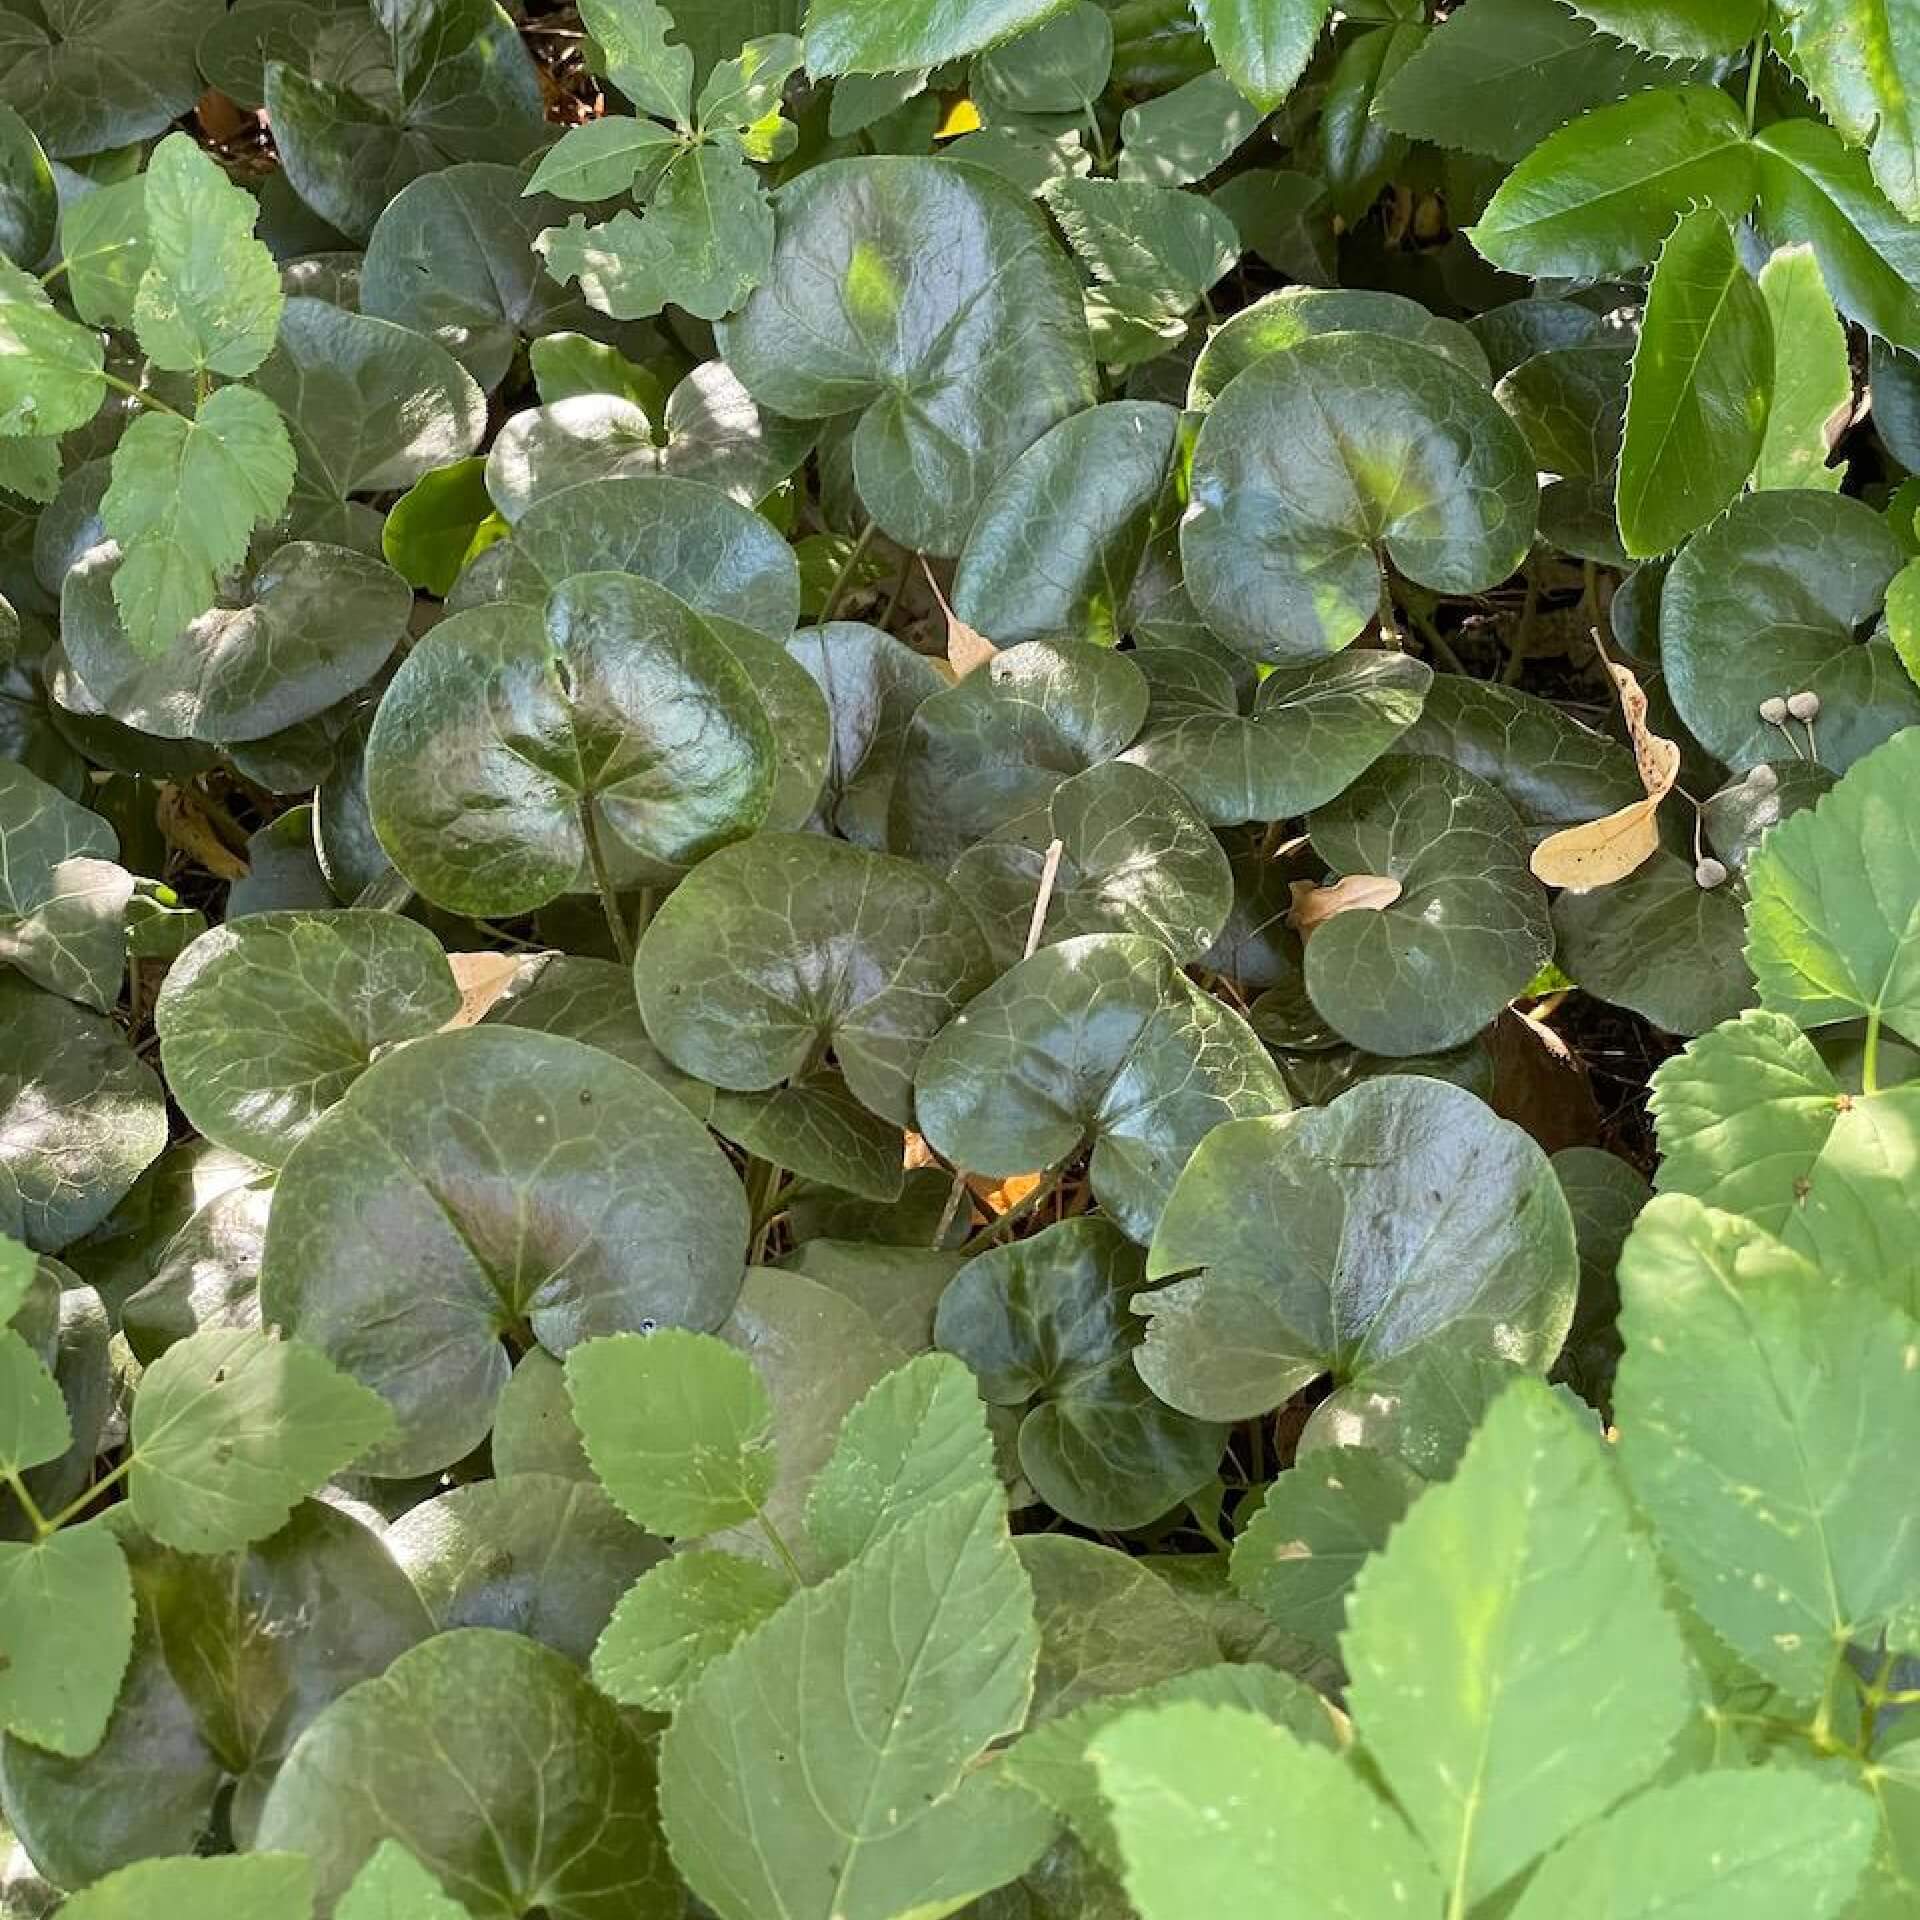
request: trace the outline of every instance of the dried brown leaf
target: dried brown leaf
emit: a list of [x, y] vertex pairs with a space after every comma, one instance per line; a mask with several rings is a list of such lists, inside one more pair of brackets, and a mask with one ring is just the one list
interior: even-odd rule
[[1304, 879], [1288, 882], [1292, 904], [1286, 916], [1287, 923], [1305, 938], [1319, 925], [1338, 914], [1356, 910], [1381, 910], [1398, 900], [1402, 892], [1401, 882], [1389, 876], [1351, 874], [1328, 886], [1318, 886]]

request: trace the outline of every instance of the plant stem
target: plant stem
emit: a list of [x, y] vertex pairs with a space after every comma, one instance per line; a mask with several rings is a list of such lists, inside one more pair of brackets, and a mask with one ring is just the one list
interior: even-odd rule
[[1864, 1095], [1873, 1095], [1879, 1091], [1879, 1051], [1882, 1011], [1876, 1006], [1868, 1012], [1862, 1064], [1862, 1090]]
[[582, 796], [578, 808], [589, 865], [616, 951], [622, 963], [631, 969], [635, 958], [635, 946], [621, 909], [600, 842], [592, 797]]
[[8, 1468], [0, 1471], [0, 1478], [15, 1497], [38, 1538], [43, 1538], [54, 1529], [45, 1518], [17, 1470]]
[[823, 627], [833, 619], [845, 591], [876, 530], [875, 524], [870, 518], [841, 564], [826, 596], [817, 623]]
[[1380, 636], [1387, 645], [1397, 650], [1403, 649], [1404, 640], [1396, 615], [1391, 585], [1391, 572], [1383, 563], [1380, 567], [1380, 585], [1378, 623]]
[[1511, 643], [1510, 655], [1501, 676], [1501, 685], [1510, 687], [1516, 685], [1522, 676], [1528, 658], [1539, 593], [1538, 571], [1530, 557], [1525, 568], [1525, 590], [1519, 625]]
[[191, 418], [139, 386], [103, 369], [97, 375], [108, 387], [131, 397], [147, 409], [169, 415], [191, 425]]
[[1464, 675], [1468, 671], [1432, 618], [1415, 605], [1408, 608], [1410, 619], [1422, 636], [1451, 670]]
[[1755, 129], [1759, 83], [1764, 68], [1765, 50], [1765, 31], [1756, 33], [1750, 49], [1745, 105], [1746, 129], [1750, 136]]
[[800, 1566], [785, 1540], [767, 1513], [762, 1509], [756, 1515], [760, 1527], [796, 1588], [804, 1587], [806, 1582]]
[[118, 1464], [65, 1506], [50, 1516], [41, 1517], [15, 1475], [7, 1475], [8, 1482], [33, 1521], [40, 1537], [44, 1538], [77, 1517], [103, 1493], [126, 1476], [135, 1462], [135, 1456], [130, 1452]]

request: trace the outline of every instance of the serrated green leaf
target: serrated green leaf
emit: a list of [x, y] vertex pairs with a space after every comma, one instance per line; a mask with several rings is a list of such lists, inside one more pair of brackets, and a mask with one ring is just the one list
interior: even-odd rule
[[[787, 82], [803, 63], [802, 43], [790, 33], [770, 33], [747, 40], [733, 57], [717, 63], [702, 85], [694, 107], [694, 123], [706, 134], [725, 129], [745, 133], [777, 114]], [[749, 151], [749, 158], [766, 159], [774, 155]]]
[[1196, 11], [1215, 57], [1234, 84], [1261, 112], [1271, 112], [1291, 93], [1317, 43], [1328, 9], [1317, 0], [1197, 0]]
[[808, 70], [817, 75], [885, 73], [938, 65], [1012, 38], [1058, 14], [1071, 0], [976, 0], [960, 7], [943, 0], [813, 0], [806, 17], [805, 51]]
[[697, 1536], [751, 1520], [765, 1508], [776, 1470], [772, 1404], [751, 1360], [711, 1336], [668, 1327], [648, 1335], [622, 1334], [587, 1342], [567, 1355], [568, 1391], [587, 1456], [612, 1497], [636, 1523], [668, 1536]]
[[692, 49], [667, 39], [675, 29], [674, 17], [655, 0], [584, 0], [580, 12], [607, 77], [642, 111], [683, 127], [688, 124], [694, 69]]
[[1128, 1894], [1144, 1920], [1186, 1920], [1198, 1910], [1223, 1920], [1270, 1920], [1278, 1887], [1302, 1910], [1352, 1920], [1403, 1911], [1424, 1915], [1440, 1911], [1442, 1884], [1413, 1834], [1349, 1763], [1239, 1708], [1189, 1702], [1128, 1713], [1093, 1739], [1090, 1752], [1117, 1836]]
[[14, 1475], [62, 1455], [72, 1438], [66, 1407], [53, 1377], [23, 1337], [12, 1329], [0, 1329], [0, 1473]]
[[1651, 260], [1681, 212], [1705, 205], [1732, 222], [1746, 214], [1756, 190], [1757, 164], [1745, 123], [1731, 99], [1716, 89], [1694, 86], [1647, 91], [1619, 104], [1597, 107], [1543, 141], [1510, 173], [1467, 236], [1491, 263], [1521, 273], [1597, 278], [1638, 268]]
[[102, 185], [63, 208], [60, 235], [62, 254], [67, 263], [66, 285], [79, 316], [93, 324], [132, 328], [136, 296], [150, 259], [145, 198], [145, 175]]
[[678, 135], [654, 121], [613, 115], [572, 126], [546, 151], [527, 183], [525, 193], [548, 192], [564, 200], [598, 201], [633, 190], [644, 173], [650, 188], [681, 145]]
[[1737, 255], [1731, 230], [1716, 211], [1685, 214], [1663, 245], [1652, 276], [1639, 341], [1634, 353], [1616, 491], [1617, 522], [1628, 555], [1645, 556], [1667, 552], [1721, 511], [1742, 487], [1759, 456], [1768, 421], [1776, 349], [1767, 304]]
[[1912, 1645], [1920, 1577], [1920, 1532], [1881, 1465], [1887, 1454], [1920, 1444], [1920, 1404], [1911, 1387], [1917, 1324], [1848, 1277], [1830, 1278], [1749, 1222], [1672, 1193], [1658, 1197], [1641, 1213], [1623, 1251], [1620, 1274], [1626, 1349], [1614, 1383], [1622, 1468], [1682, 1587], [1707, 1623], [1793, 1702], [1809, 1705], [1821, 1699], [1850, 1643]]
[[1732, 53], [1752, 41], [1766, 12], [1766, 0], [1580, 0], [1576, 11], [1619, 38], [1667, 60], [1697, 59]]
[[1756, 490], [1802, 487], [1838, 492], [1845, 477], [1845, 466], [1828, 465], [1835, 434], [1851, 413], [1852, 381], [1846, 338], [1812, 246], [1804, 244], [1777, 249], [1760, 272], [1759, 286], [1770, 316], [1774, 347], [1773, 391], [1765, 433], [1751, 479]]
[[678, 1709], [712, 1663], [769, 1618], [793, 1595], [790, 1577], [762, 1563], [719, 1551], [696, 1550], [676, 1554], [638, 1578], [619, 1602], [592, 1652], [593, 1682], [613, 1700], [663, 1713]]
[[158, 653], [214, 602], [219, 577], [243, 562], [252, 528], [277, 516], [291, 494], [296, 461], [284, 422], [272, 403], [249, 388], [233, 386], [212, 393], [191, 421], [171, 413], [144, 413], [127, 428], [113, 456], [112, 480], [100, 505], [104, 524], [121, 548], [121, 563], [113, 582], [114, 599], [136, 652]]
[[1354, 1583], [1341, 1649], [1350, 1675], [1348, 1697], [1375, 1766], [1429, 1849], [1460, 1908], [1485, 1896], [1657, 1772], [1688, 1711], [1684, 1645], [1661, 1600], [1661, 1578], [1649, 1544], [1636, 1531], [1603, 1446], [1542, 1383], [1521, 1380], [1496, 1399], [1450, 1482], [1423, 1495]]
[[98, 335], [59, 314], [36, 278], [0, 258], [0, 435], [11, 437], [58, 434], [83, 425], [96, 414], [107, 389], [101, 375], [104, 351]]
[[153, 1859], [124, 1868], [74, 1895], [62, 1909], [76, 1920], [170, 1920], [170, 1916], [193, 1911], [218, 1912], [222, 1920], [311, 1920], [314, 1876], [306, 1858], [288, 1852], [219, 1858]]
[[0, 1327], [12, 1320], [33, 1284], [39, 1264], [32, 1252], [19, 1241], [0, 1233]]
[[396, 1839], [383, 1839], [353, 1881], [335, 1909], [336, 1920], [462, 1920], [468, 1910], [448, 1895], [434, 1876]]
[[59, 1754], [78, 1757], [94, 1750], [106, 1727], [133, 1642], [134, 1602], [125, 1557], [112, 1531], [101, 1521], [66, 1527], [32, 1545], [0, 1540], [0, 1722], [15, 1735]]
[[134, 1460], [129, 1491], [134, 1516], [156, 1539], [192, 1552], [232, 1551], [279, 1529], [299, 1500], [391, 1435], [393, 1419], [377, 1395], [340, 1372], [314, 1347], [247, 1330], [201, 1332], [170, 1347], [142, 1376], [130, 1426]]
[[1868, 148], [1874, 177], [1892, 205], [1909, 220], [1920, 220], [1920, 37], [1916, 37], [1916, 18], [1907, 0], [1773, 0], [1772, 23], [1786, 58], [1835, 129], [1851, 146]]

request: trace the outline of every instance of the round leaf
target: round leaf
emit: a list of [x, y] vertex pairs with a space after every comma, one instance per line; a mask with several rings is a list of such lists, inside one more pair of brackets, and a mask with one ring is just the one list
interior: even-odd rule
[[1521, 563], [1533, 538], [1537, 493], [1533, 457], [1518, 429], [1475, 378], [1423, 348], [1377, 335], [1335, 334], [1312, 338], [1256, 362], [1221, 395], [1201, 428], [1193, 457], [1192, 500], [1180, 532], [1185, 575], [1200, 614], [1221, 638], [1258, 658], [1298, 662], [1339, 650], [1356, 637], [1379, 609], [1384, 559], [1414, 582], [1448, 593], [1474, 593], [1499, 583]]
[[262, 1313], [386, 1396], [400, 1417], [401, 1437], [372, 1458], [371, 1469], [392, 1475], [431, 1471], [463, 1456], [485, 1435], [510, 1364], [500, 1334], [522, 1328], [556, 1354], [596, 1334], [666, 1325], [716, 1326], [739, 1289], [748, 1219], [741, 1185], [696, 1120], [635, 1068], [572, 1040], [514, 1028], [487, 1026], [421, 1040], [377, 1060], [289, 1157], [275, 1197], [261, 1281]]

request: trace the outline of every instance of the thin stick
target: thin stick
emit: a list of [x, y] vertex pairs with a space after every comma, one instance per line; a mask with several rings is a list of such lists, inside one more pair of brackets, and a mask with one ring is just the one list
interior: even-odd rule
[[635, 948], [632, 936], [624, 918], [599, 838], [592, 795], [584, 795], [578, 809], [590, 869], [616, 951], [622, 963], [630, 969], [635, 962]]

